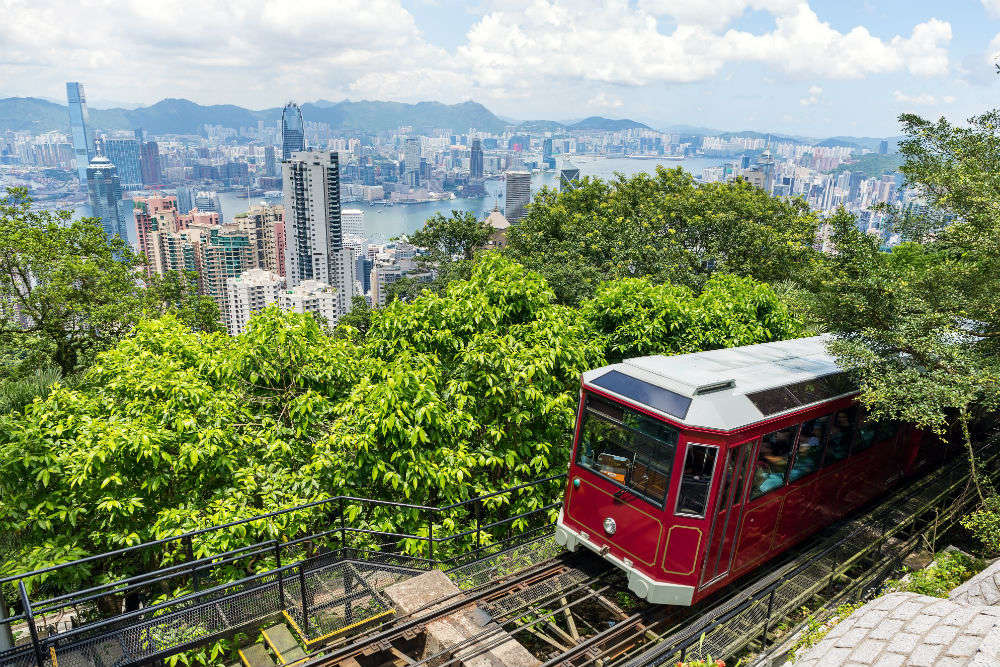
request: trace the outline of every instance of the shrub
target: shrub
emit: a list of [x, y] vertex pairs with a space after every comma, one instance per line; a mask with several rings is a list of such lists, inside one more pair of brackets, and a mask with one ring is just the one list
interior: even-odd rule
[[977, 510], [962, 518], [961, 523], [968, 530], [980, 541], [988, 552], [994, 554], [1000, 552], [1000, 496], [993, 495], [987, 497], [983, 503]]

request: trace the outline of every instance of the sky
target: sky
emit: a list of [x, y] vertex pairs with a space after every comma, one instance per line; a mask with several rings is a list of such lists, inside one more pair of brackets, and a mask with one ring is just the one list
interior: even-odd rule
[[167, 97], [182, 97], [204, 104], [235, 104], [256, 109], [316, 100], [477, 101], [504, 118], [569, 120], [592, 115], [637, 119], [658, 128], [684, 123], [727, 130], [747, 129], [820, 137], [837, 135], [888, 136], [898, 133], [897, 115], [910, 112], [957, 122], [995, 106], [1000, 79], [993, 64], [1000, 60], [1000, 0], [607, 0], [470, 0], [75, 0], [0, 0], [0, 97], [29, 96], [65, 100], [65, 81], [83, 81], [91, 107], [150, 104]]

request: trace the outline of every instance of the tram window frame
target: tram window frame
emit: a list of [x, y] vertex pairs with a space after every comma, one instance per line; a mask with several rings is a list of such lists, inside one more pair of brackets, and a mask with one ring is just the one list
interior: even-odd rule
[[[747, 502], [751, 502], [766, 496], [787, 486], [792, 454], [796, 450], [801, 423], [796, 423], [765, 434], [760, 438], [751, 475], [749, 479], [750, 485]], [[781, 484], [762, 492], [758, 487], [757, 475], [761, 462], [761, 457], [765, 444], [765, 440], [769, 437], [788, 430], [794, 430], [788, 451], [784, 456], [784, 466]], [[768, 442], [768, 447], [772, 446]], [[776, 473], [767, 473], [771, 475]]]
[[[630, 407], [589, 393], [585, 401], [574, 463], [661, 510], [665, 507], [671, 484], [672, 470], [679, 446], [680, 430]], [[647, 472], [657, 473], [662, 479], [662, 498], [651, 494], [649, 484], [642, 487], [632, 485], [631, 479], [637, 463]], [[590, 444], [585, 440], [592, 433], [588, 430], [591, 418], [609, 425], [620, 441], [603, 441]], [[622, 479], [610, 476], [607, 470], [603, 470], [599, 458], [602, 454], [625, 460]], [[606, 447], [610, 445], [632, 454], [631, 461], [614, 453], [608, 454]], [[660, 436], [669, 437], [672, 441], [663, 440]], [[630, 435], [628, 441], [624, 442], [624, 435]], [[588, 447], [594, 450], [587, 452]]]
[[[694, 518], [704, 518], [707, 514], [711, 499], [711, 491], [715, 476], [715, 472], [718, 462], [720, 447], [716, 445], [692, 442], [688, 442], [685, 446], [684, 462], [676, 500], [674, 514], [678, 516]], [[687, 471], [689, 458], [696, 447], [712, 451], [712, 457], [708, 473], [707, 480], [691, 479]], [[686, 483], [691, 484], [704, 485], [704, 490], [701, 513], [681, 511], [681, 501], [684, 496]]]
[[[833, 414], [831, 413], [812, 418], [801, 423], [795, 442], [794, 456], [790, 458], [786, 480], [786, 484], [791, 484], [805, 478], [821, 469], [831, 429]], [[794, 477], [795, 468], [799, 461], [803, 438], [803, 434], [807, 425], [814, 424], [826, 419], [826, 426], [817, 445], [819, 450], [814, 461], [814, 467]]]
[[[863, 413], [859, 415], [858, 423], [855, 430], [856, 436], [853, 441], [851, 446], [850, 455], [853, 456], [870, 449], [879, 442], [877, 438], [879, 429], [879, 425], [877, 421], [869, 419], [867, 415]], [[865, 443], [862, 434], [862, 430], [866, 427], [870, 428], [872, 433], [870, 439]]]
[[[831, 422], [829, 431], [827, 437], [827, 444], [824, 450], [822, 463], [821, 467], [825, 467], [847, 459], [851, 456], [853, 445], [857, 435], [861, 411], [858, 405], [851, 405], [831, 413]], [[846, 444], [843, 456], [831, 459], [830, 454], [832, 450], [831, 445], [833, 434], [833, 428], [836, 424], [837, 418], [842, 414], [848, 414], [848, 425], [844, 435], [846, 439]]]

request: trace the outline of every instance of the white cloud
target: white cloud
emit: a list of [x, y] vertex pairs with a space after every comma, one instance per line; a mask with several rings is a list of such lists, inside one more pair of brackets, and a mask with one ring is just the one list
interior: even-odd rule
[[823, 90], [820, 86], [812, 85], [808, 91], [808, 96], [800, 99], [800, 103], [804, 106], [811, 106], [817, 104], [820, 100]]
[[982, 5], [990, 16], [995, 18], [1000, 16], [1000, 0], [981, 0]]
[[930, 93], [908, 94], [896, 89], [893, 93], [894, 100], [903, 104], [929, 106], [941, 103], [950, 104], [955, 101], [955, 97], [950, 95], [939, 98]]
[[587, 106], [605, 109], [615, 109], [620, 108], [624, 105], [621, 99], [611, 96], [610, 96], [603, 92], [602, 91], [587, 101]]

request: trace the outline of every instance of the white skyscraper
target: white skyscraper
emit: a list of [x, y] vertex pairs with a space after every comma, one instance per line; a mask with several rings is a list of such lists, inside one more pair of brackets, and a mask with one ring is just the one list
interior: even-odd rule
[[289, 287], [293, 288], [305, 281], [311, 280], [335, 286], [340, 292], [342, 307], [349, 310], [354, 293], [354, 251], [344, 247], [340, 190], [338, 154], [332, 151], [299, 151], [293, 153], [289, 160], [282, 162], [283, 188], [285, 216], [285, 268]]
[[227, 278], [227, 323], [230, 335], [238, 335], [244, 332], [252, 315], [262, 310], [269, 305], [277, 305], [279, 298], [285, 287], [285, 279], [277, 274], [261, 269], [252, 269], [236, 277]]
[[306, 280], [291, 289], [283, 291], [279, 296], [279, 305], [282, 310], [300, 313], [314, 313], [324, 318], [331, 327], [336, 324], [340, 317], [345, 311], [340, 291], [325, 283], [314, 280]]
[[344, 209], [342, 212], [342, 227], [344, 235], [359, 238], [366, 238], [364, 227], [364, 212], [360, 209]]
[[509, 171], [506, 174], [506, 191], [504, 215], [511, 224], [516, 223], [525, 213], [524, 207], [530, 203], [531, 193], [531, 176], [529, 172]]

